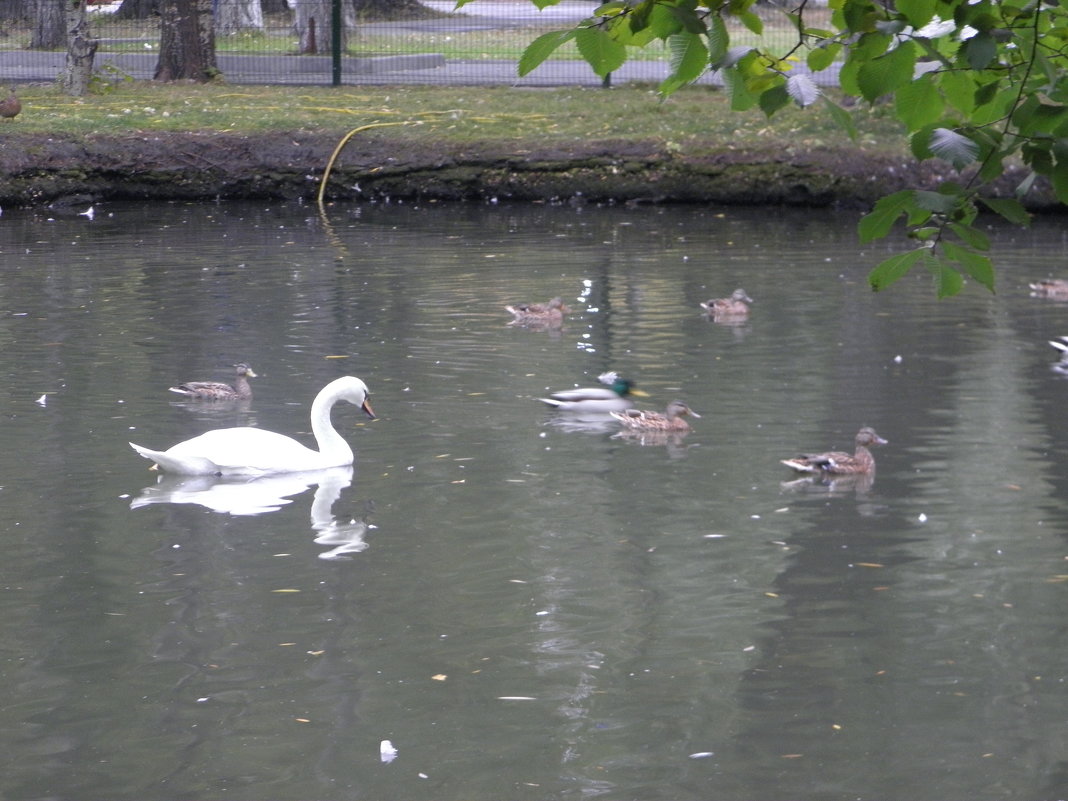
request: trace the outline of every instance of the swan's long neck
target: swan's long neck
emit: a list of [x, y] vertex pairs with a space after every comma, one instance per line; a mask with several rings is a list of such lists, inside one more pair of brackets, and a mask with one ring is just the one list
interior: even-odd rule
[[336, 430], [333, 426], [330, 417], [332, 408], [339, 399], [335, 393], [320, 393], [313, 401], [310, 414], [310, 420], [312, 429], [320, 454], [332, 464], [340, 465], [349, 464], [353, 461], [353, 452], [349, 444]]

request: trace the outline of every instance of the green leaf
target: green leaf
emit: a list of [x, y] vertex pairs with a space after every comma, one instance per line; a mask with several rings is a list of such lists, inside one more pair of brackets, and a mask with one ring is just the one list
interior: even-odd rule
[[959, 223], [951, 222], [948, 227], [964, 242], [974, 250], [983, 251], [988, 251], [990, 248], [990, 240], [983, 232], [970, 225], [964, 225]]
[[790, 103], [790, 97], [784, 84], [780, 84], [761, 93], [759, 97], [759, 103], [760, 107], [769, 118], [777, 111]]
[[911, 135], [909, 141], [911, 150], [914, 156], [920, 161], [934, 157], [934, 155], [929, 146], [935, 126], [925, 126]]
[[828, 44], [811, 49], [806, 56], [806, 64], [812, 72], [819, 72], [831, 66], [834, 62], [841, 50], [841, 46], [838, 42], [833, 42]]
[[730, 94], [732, 111], [745, 111], [752, 108], [757, 102], [757, 97], [750, 92], [743, 75], [736, 69], [722, 70], [722, 77], [724, 81], [724, 85]]
[[708, 39], [708, 59], [710, 64], [718, 65], [726, 54], [730, 41], [730, 37], [724, 21], [720, 15], [716, 14], [709, 19], [707, 39]]
[[895, 96], [895, 111], [899, 120], [905, 124], [909, 131], [913, 131], [941, 120], [945, 110], [944, 103], [930, 75], [925, 75], [900, 87]]
[[935, 14], [936, 0], [898, 0], [895, 4], [897, 9], [915, 29], [921, 28], [931, 21]]
[[892, 93], [913, 80], [916, 61], [916, 47], [910, 42], [905, 42], [885, 55], [863, 64], [859, 68], [857, 74], [857, 82], [863, 97], [869, 102], [873, 102], [881, 96]]
[[1059, 155], [1054, 167], [1050, 176], [1055, 195], [1062, 204], [1068, 204], [1068, 160], [1063, 155]]
[[683, 4], [669, 4], [667, 7], [670, 12], [682, 26], [684, 30], [691, 33], [701, 35], [706, 34], [706, 28], [704, 23], [701, 19], [690, 6]]
[[519, 77], [525, 76], [539, 66], [558, 48], [565, 43], [575, 38], [577, 31], [573, 30], [552, 31], [539, 36], [528, 45], [520, 57], [517, 68]]
[[606, 33], [596, 28], [581, 28], [573, 32], [579, 52], [598, 76], [603, 77], [619, 68], [626, 60], [626, 48]]
[[969, 67], [974, 70], [982, 70], [988, 67], [997, 57], [997, 44], [989, 32], [979, 32], [964, 43], [962, 47], [963, 55]]
[[858, 224], [858, 233], [861, 243], [871, 242], [875, 239], [885, 237], [890, 231], [897, 219], [915, 206], [914, 197], [914, 190], [903, 190], [880, 198], [875, 204], [873, 210], [863, 217]]
[[940, 127], [933, 130], [929, 145], [931, 152], [936, 156], [951, 163], [958, 171], [976, 160], [980, 147], [971, 139], [955, 131]]
[[961, 200], [960, 195], [924, 190], [914, 190], [911, 195], [916, 207], [931, 212], [945, 215], [949, 214], [957, 208]]
[[937, 297], [941, 299], [959, 294], [964, 285], [963, 278], [958, 271], [940, 259], [932, 258], [928, 266], [935, 278]]
[[966, 273], [985, 287], [991, 292], [995, 292], [994, 280], [995, 280], [994, 268], [989, 258], [952, 242], [943, 243], [945, 255], [963, 266]]
[[883, 261], [869, 272], [868, 281], [873, 291], [881, 291], [904, 276], [927, 252], [926, 246], [917, 249], [897, 254]]
[[941, 89], [947, 103], [965, 115], [970, 115], [975, 107], [976, 83], [971, 74], [964, 70], [952, 70], [938, 74], [938, 85]]
[[758, 36], [763, 35], [763, 21], [757, 14], [747, 11], [736, 15], [737, 19], [751, 32]]
[[684, 82], [689, 83], [700, 77], [709, 67], [709, 54], [702, 37], [688, 32], [681, 32], [669, 38], [668, 44], [672, 77]]

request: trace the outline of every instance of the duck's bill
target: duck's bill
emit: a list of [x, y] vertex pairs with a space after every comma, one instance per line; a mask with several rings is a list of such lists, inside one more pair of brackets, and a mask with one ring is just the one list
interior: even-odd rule
[[649, 393], [646, 392], [639, 389], [631, 389], [628, 394], [630, 395], [642, 397], [650, 397]]

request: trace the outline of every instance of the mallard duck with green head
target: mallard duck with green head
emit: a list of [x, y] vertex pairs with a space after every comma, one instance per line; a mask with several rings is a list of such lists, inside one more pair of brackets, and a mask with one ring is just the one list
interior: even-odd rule
[[647, 396], [646, 392], [636, 389], [633, 382], [620, 376], [614, 372], [607, 372], [598, 376], [598, 380], [606, 386], [579, 388], [552, 393], [549, 398], [538, 399], [559, 411], [589, 413], [604, 413], [625, 411], [633, 406], [632, 396]]

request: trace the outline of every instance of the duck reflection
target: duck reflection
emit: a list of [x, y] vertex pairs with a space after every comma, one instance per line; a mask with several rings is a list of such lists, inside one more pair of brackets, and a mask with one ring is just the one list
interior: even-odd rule
[[809, 493], [818, 493], [827, 496], [841, 496], [851, 494], [864, 495], [872, 489], [875, 477], [873, 473], [859, 474], [832, 475], [822, 474], [808, 476], [794, 480], [781, 482], [780, 486], [783, 491]]
[[368, 547], [365, 536], [370, 527], [363, 519], [338, 520], [331, 512], [343, 489], [352, 485], [353, 468], [349, 466], [316, 471], [299, 472], [250, 478], [232, 477], [161, 475], [156, 484], [145, 488], [131, 501], [130, 508], [135, 509], [154, 504], [193, 504], [205, 507], [217, 513], [239, 516], [257, 515], [276, 511], [292, 502], [292, 498], [303, 493], [312, 486], [316, 487], [310, 509], [310, 521], [315, 544], [332, 546], [329, 550], [319, 554], [319, 558], [330, 560], [348, 559], [350, 554], [361, 552]]

